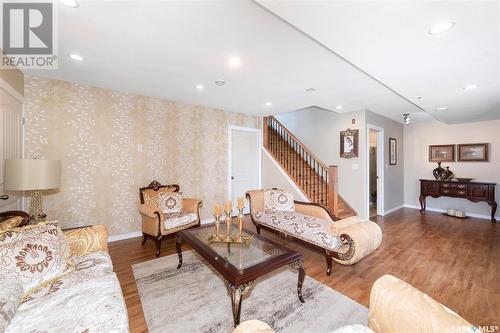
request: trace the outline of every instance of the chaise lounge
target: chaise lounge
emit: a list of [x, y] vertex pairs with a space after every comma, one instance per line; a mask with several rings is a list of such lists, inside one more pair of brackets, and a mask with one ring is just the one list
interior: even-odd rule
[[287, 236], [313, 247], [324, 253], [327, 264], [327, 275], [331, 275], [332, 265], [332, 259], [343, 265], [352, 265], [376, 250], [380, 246], [382, 239], [382, 233], [380, 228], [376, 223], [369, 221], [361, 221], [357, 216], [339, 220], [324, 206], [319, 204], [295, 201], [290, 193], [274, 189], [272, 190], [254, 190], [246, 192], [249, 200], [251, 218], [259, 234], [261, 228], [277, 232], [281, 235]]

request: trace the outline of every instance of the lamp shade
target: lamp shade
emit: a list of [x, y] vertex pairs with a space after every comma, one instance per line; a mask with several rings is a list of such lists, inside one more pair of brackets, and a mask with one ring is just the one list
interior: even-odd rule
[[5, 162], [4, 189], [7, 190], [21, 191], [26, 190], [44, 190], [57, 188], [60, 186], [61, 170], [61, 164], [59, 160], [27, 159], [7, 159]]

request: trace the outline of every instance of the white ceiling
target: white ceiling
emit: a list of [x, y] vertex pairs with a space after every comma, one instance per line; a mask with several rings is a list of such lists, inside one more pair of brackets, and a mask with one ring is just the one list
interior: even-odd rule
[[[106, 2], [82, 1], [78, 8], [59, 6], [59, 46], [60, 61], [58, 70], [32, 71], [28, 73], [123, 91], [250, 114], [265, 114], [287, 112], [314, 105], [333, 110], [336, 105], [343, 105], [341, 113], [366, 108], [381, 112], [400, 121], [402, 112], [419, 112], [418, 108], [333, 54], [328, 50], [257, 4], [249, 1], [221, 2], [211, 1], [175, 2]], [[227, 65], [227, 58], [232, 55], [241, 56], [241, 66], [235, 70]], [[82, 64], [69, 59], [66, 55], [75, 52], [87, 58]], [[224, 87], [215, 86], [213, 82], [220, 77], [228, 82]], [[199, 83], [206, 85], [204, 91], [197, 91], [194, 86]], [[311, 87], [318, 89], [313, 94], [304, 91]], [[272, 107], [265, 107], [265, 101], [272, 101]]]
[[[499, 1], [291, 1], [278, 1], [256, 0], [268, 9], [371, 75], [375, 77], [440, 120], [449, 123], [456, 123], [500, 118], [500, 36]], [[427, 33], [432, 26], [443, 21], [455, 22], [456, 26], [451, 30], [439, 35], [431, 35]], [[479, 88], [472, 91], [462, 89], [469, 84], [478, 84]], [[447, 111], [434, 111], [439, 107], [448, 107]]]
[[[59, 70], [28, 71], [32, 74], [93, 85], [116, 90], [251, 114], [265, 114], [287, 112], [314, 105], [332, 110], [338, 105], [343, 105], [342, 113], [367, 108], [401, 122], [403, 113], [410, 112], [413, 119], [426, 119], [435, 106], [448, 106], [450, 110], [436, 116], [447, 122], [474, 120], [488, 119], [499, 110], [498, 55], [498, 39], [492, 26], [498, 19], [491, 4], [478, 3], [476, 7], [440, 5], [440, 12], [432, 2], [409, 6], [398, 3], [348, 2], [284, 2], [262, 3], [274, 13], [256, 3], [247, 1], [81, 1], [78, 9], [59, 5]], [[442, 18], [445, 13], [457, 21], [457, 27], [442, 36], [430, 36], [426, 32], [431, 24]], [[226, 62], [232, 54], [241, 57], [241, 66], [233, 70]], [[87, 58], [81, 64], [66, 57], [67, 53], [77, 53]], [[480, 89], [465, 93], [461, 88], [468, 83], [479, 83]], [[215, 86], [213, 81], [221, 78], [227, 81], [224, 87]], [[273, 14], [279, 14], [308, 35]], [[203, 84], [206, 88], [202, 92], [195, 89], [196, 84]], [[313, 94], [304, 91], [311, 87], [318, 89]], [[272, 101], [272, 107], [265, 107], [265, 101]], [[425, 96], [422, 100], [416, 100], [417, 95]]]

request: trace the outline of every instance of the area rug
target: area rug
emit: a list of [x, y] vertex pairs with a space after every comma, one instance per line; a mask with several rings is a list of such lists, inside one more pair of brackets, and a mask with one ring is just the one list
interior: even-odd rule
[[[177, 270], [178, 258], [176, 254], [134, 265], [132, 267], [149, 332], [151, 333], [164, 332], [172, 333], [177, 332], [232, 332], [233, 324], [230, 298], [222, 278], [206, 261], [193, 251], [184, 251], [183, 256], [183, 266]], [[340, 293], [307, 276], [303, 286], [304, 304], [300, 303], [296, 292], [297, 272], [288, 267], [284, 267], [257, 280], [252, 290], [242, 299], [241, 320], [258, 319], [267, 323], [278, 332], [306, 332], [325, 333], [348, 324], [367, 324], [368, 309]]]

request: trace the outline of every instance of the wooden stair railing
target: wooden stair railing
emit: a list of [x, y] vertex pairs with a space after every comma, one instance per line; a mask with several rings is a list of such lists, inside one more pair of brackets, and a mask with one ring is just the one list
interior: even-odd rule
[[335, 216], [341, 218], [349, 216], [356, 215], [355, 211], [338, 195], [338, 170], [337, 166], [328, 166], [323, 163], [294, 135], [273, 116], [264, 117], [263, 132], [263, 142], [266, 149], [280, 165], [311, 202], [323, 204], [331, 210]]

